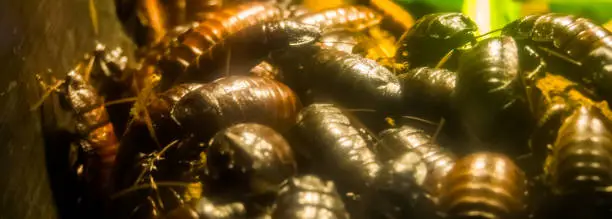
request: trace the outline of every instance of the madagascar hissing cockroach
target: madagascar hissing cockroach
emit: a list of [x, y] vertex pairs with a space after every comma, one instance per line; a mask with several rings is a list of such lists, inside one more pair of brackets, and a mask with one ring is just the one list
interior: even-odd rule
[[449, 218], [490, 218], [501, 219], [524, 218], [527, 191], [526, 186], [526, 178], [522, 170], [509, 158], [501, 154], [481, 152], [469, 155], [465, 157], [458, 159], [453, 167], [442, 181], [441, 189], [438, 197], [440, 210], [446, 214]]
[[205, 197], [201, 197], [201, 198], [194, 203], [194, 204], [182, 206], [173, 210], [168, 213], [165, 218], [170, 219], [246, 219], [246, 209], [244, 205], [240, 202], [236, 202], [224, 204], [217, 204]]
[[325, 181], [314, 175], [305, 175], [298, 177], [294, 177], [286, 181], [278, 193], [277, 199], [272, 211], [272, 219], [346, 219], [351, 218], [346, 210], [342, 199], [336, 190], [334, 182], [330, 181]]
[[480, 42], [461, 56], [457, 75], [454, 102], [470, 136], [486, 145], [494, 145], [495, 149], [508, 153], [517, 153], [522, 154], [531, 128], [532, 122], [529, 103], [526, 97], [519, 57], [519, 49], [515, 41], [510, 37], [506, 36], [486, 39]]
[[[316, 26], [304, 24], [289, 20], [283, 20], [248, 26], [232, 32], [227, 37], [220, 35], [206, 36], [217, 32], [207, 33], [209, 26], [205, 21], [177, 38], [180, 39], [174, 43], [166, 50], [166, 55], [159, 61], [163, 72], [162, 87], [167, 87], [166, 85], [173, 84], [177, 81], [206, 81], [219, 76], [221, 67], [225, 66], [226, 74], [231, 66], [232, 72], [246, 72], [253, 66], [264, 59], [271, 52], [287, 48], [298, 48], [315, 43], [320, 36], [320, 31]], [[216, 28], [211, 31], [220, 31]]]
[[274, 80], [253, 76], [229, 76], [204, 85], [186, 95], [172, 107], [171, 116], [176, 122], [188, 130], [209, 137], [220, 130], [234, 124], [248, 122], [263, 124], [282, 132], [286, 130], [293, 125], [301, 105], [299, 100], [293, 91], [283, 84]]
[[343, 6], [305, 14], [294, 18], [298, 22], [317, 26], [326, 31], [342, 29], [357, 32], [376, 25], [381, 22], [382, 18], [378, 13], [368, 7], [351, 5], [352, 6]]
[[380, 166], [375, 156], [371, 149], [374, 139], [360, 122], [348, 116], [339, 108], [332, 104], [312, 104], [302, 110], [299, 115], [297, 124], [294, 131], [302, 143], [293, 145], [294, 151], [302, 156], [312, 160], [313, 164], [318, 165], [313, 168], [322, 170], [331, 175], [336, 183], [342, 184], [344, 190], [344, 183], [348, 183], [356, 188], [361, 188], [371, 183], [378, 173]]
[[302, 93], [306, 90], [310, 90], [312, 95], [321, 100], [336, 102], [344, 107], [352, 108], [383, 109], [395, 106], [401, 101], [401, 90], [399, 81], [393, 73], [373, 60], [367, 59], [355, 54], [351, 54], [333, 49], [318, 47], [312, 47], [306, 51], [301, 49], [299, 53], [284, 54], [280, 57], [274, 57], [275, 61], [283, 72], [292, 72], [284, 75], [291, 87], [295, 89], [297, 93]]
[[216, 180], [220, 181], [224, 187], [230, 187], [235, 182], [238, 188], [231, 189], [238, 191], [241, 187], [245, 193], [252, 195], [257, 195], [271, 192], [276, 193], [281, 183], [285, 180], [293, 176], [296, 172], [296, 165], [292, 150], [290, 146], [280, 134], [274, 130], [266, 126], [253, 123], [244, 123], [231, 126], [219, 132], [212, 138], [206, 151], [207, 161], [207, 169], [210, 175]]
[[426, 166], [427, 177], [424, 180], [424, 186], [428, 192], [435, 194], [439, 188], [440, 181], [454, 165], [454, 156], [433, 141], [431, 137], [422, 130], [409, 126], [403, 126], [396, 128], [390, 128], [380, 133], [378, 141], [375, 146], [375, 151], [377, 155], [382, 160], [394, 160], [408, 153], [412, 153], [419, 157]]
[[551, 149], [545, 167], [546, 178], [553, 191], [557, 194], [563, 195], [572, 194], [588, 195], [597, 192], [606, 192], [606, 188], [612, 187], [612, 133], [610, 129], [609, 120], [596, 107], [590, 106], [582, 106], [576, 108], [563, 122], [558, 131], [557, 137]]
[[476, 43], [477, 24], [466, 16], [460, 13], [435, 13], [426, 15], [416, 21], [412, 27], [399, 38], [399, 47], [395, 56], [398, 63], [409, 65], [411, 68], [425, 66], [434, 67], [451, 51], [469, 43]]
[[420, 67], [411, 69], [404, 73], [399, 74], [398, 77], [401, 83], [403, 96], [407, 108], [418, 108], [424, 111], [436, 111], [437, 116], [445, 115], [450, 113], [451, 101], [455, 91], [457, 76], [456, 72], [445, 69], [441, 69], [426, 67]]

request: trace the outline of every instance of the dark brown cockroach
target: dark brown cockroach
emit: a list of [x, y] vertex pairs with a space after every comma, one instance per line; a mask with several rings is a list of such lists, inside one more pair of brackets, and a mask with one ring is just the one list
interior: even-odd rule
[[427, 67], [419, 67], [407, 71], [398, 75], [400, 81], [402, 86], [402, 91], [405, 103], [407, 104], [407, 108], [414, 109], [419, 108], [419, 110], [431, 112], [432, 111], [439, 116], [444, 116], [450, 114], [451, 101], [455, 91], [457, 77], [457, 73], [446, 69], [439, 69]]
[[300, 93], [308, 91], [317, 99], [336, 102], [347, 108], [383, 109], [395, 106], [401, 101], [401, 89], [399, 81], [393, 73], [374, 61], [355, 54], [350, 54], [333, 49], [316, 47], [312, 47], [311, 49], [290, 54], [285, 54], [281, 57], [275, 57], [275, 61], [283, 72], [292, 72], [292, 74], [284, 74], [290, 86]]
[[232, 126], [217, 133], [212, 139], [206, 152], [208, 172], [216, 180], [220, 181], [225, 188], [230, 187], [234, 182], [238, 185], [231, 190], [238, 191], [241, 187], [243, 191], [252, 195], [257, 195], [267, 193], [276, 193], [281, 183], [285, 180], [293, 176], [296, 172], [296, 164], [291, 147], [279, 133], [266, 126], [252, 123], [245, 123]]
[[380, 133], [379, 140], [375, 146], [377, 155], [383, 160], [392, 160], [397, 159], [407, 153], [413, 153], [421, 159], [425, 163], [427, 170], [427, 175], [423, 185], [430, 193], [434, 194], [438, 191], [440, 182], [454, 164], [454, 156], [437, 144], [433, 142], [432, 138], [422, 130], [408, 126], [388, 129]]
[[191, 205], [185, 205], [175, 209], [168, 213], [168, 215], [164, 218], [171, 219], [241, 219], [246, 218], [246, 211], [245, 207], [242, 203], [238, 202], [223, 204], [217, 204], [205, 197], [202, 197], [195, 203]]
[[331, 181], [325, 181], [314, 175], [303, 175], [305, 176], [295, 177], [287, 180], [278, 193], [278, 196], [272, 212], [272, 219], [346, 219], [351, 218], [346, 210], [342, 199], [336, 190], [334, 183]]
[[457, 107], [469, 133], [476, 141], [480, 141], [486, 145], [496, 145], [495, 150], [500, 150], [507, 153], [518, 153], [517, 155], [525, 153], [523, 148], [531, 131], [532, 119], [529, 104], [526, 98], [519, 58], [519, 50], [514, 40], [510, 37], [497, 37], [483, 40], [462, 55], [457, 76], [454, 102]]
[[316, 166], [313, 168], [324, 171], [332, 176], [334, 181], [343, 185], [344, 190], [344, 183], [348, 183], [356, 188], [361, 188], [371, 183], [378, 173], [380, 166], [374, 154], [370, 149], [372, 145], [374, 137], [370, 135], [366, 129], [356, 120], [349, 117], [339, 108], [331, 104], [312, 104], [301, 111], [298, 117], [298, 121], [294, 131], [296, 135], [300, 140], [302, 144], [293, 145], [294, 151], [304, 157], [311, 159], [317, 159], [312, 161]]
[[381, 22], [382, 18], [376, 11], [364, 6], [343, 6], [341, 7], [332, 8], [321, 11], [305, 14], [295, 18], [296, 21], [306, 24], [315, 25], [326, 31], [337, 29], [345, 29], [357, 32], [376, 25]]
[[571, 115], [565, 119], [558, 132], [557, 138], [552, 147], [545, 166], [546, 177], [553, 191], [558, 194], [572, 194], [581, 193], [585, 195], [594, 192], [605, 192], [612, 184], [612, 132], [610, 131], [609, 120], [595, 107], [582, 106], [575, 109]]
[[439, 196], [438, 195], [440, 210], [447, 214], [448, 218], [493, 218], [500, 219], [523, 218], [521, 215], [526, 207], [526, 178], [522, 170], [518, 167], [506, 155], [491, 153], [475, 153], [459, 159], [443, 180]]
[[469, 43], [476, 43], [477, 24], [466, 16], [460, 13], [436, 13], [424, 16], [416, 21], [412, 27], [398, 39], [399, 45], [395, 56], [397, 62], [402, 64], [409, 65], [411, 68], [425, 66], [433, 67], [440, 64], [440, 62], [449, 52]]
[[286, 130], [294, 124], [297, 114], [301, 107], [300, 101], [292, 90], [286, 86], [276, 81], [264, 78], [252, 76], [229, 76], [204, 85], [186, 95], [173, 106], [171, 113], [172, 118], [186, 129], [209, 137], [220, 130], [234, 124], [248, 122], [264, 124], [282, 132]]
[[270, 16], [253, 21], [253, 26], [246, 26], [236, 30], [226, 28], [229, 36], [225, 36], [219, 33], [213, 37], [208, 35], [224, 30], [210, 29], [210, 25], [205, 21], [194, 28], [179, 36], [176, 42], [171, 43], [160, 63], [163, 72], [162, 85], [173, 84], [177, 81], [188, 81], [192, 80], [201, 81], [206, 81], [219, 76], [221, 69], [224, 65], [226, 74], [232, 67], [232, 72], [246, 72], [253, 66], [266, 57], [270, 52], [287, 48], [299, 48], [316, 42], [320, 35], [320, 31], [317, 27], [288, 20], [278, 21], [255, 25], [259, 21], [265, 21], [274, 18]]

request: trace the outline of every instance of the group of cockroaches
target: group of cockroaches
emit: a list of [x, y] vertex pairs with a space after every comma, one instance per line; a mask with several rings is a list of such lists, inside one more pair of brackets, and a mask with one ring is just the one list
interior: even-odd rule
[[[503, 219], [612, 217], [612, 115], [606, 101], [612, 100], [612, 33], [587, 19], [565, 14], [529, 15], [504, 26], [499, 36], [479, 35], [476, 23], [461, 13], [438, 13], [421, 16], [409, 27], [383, 6], [393, 3], [350, 5], [313, 12], [293, 2], [155, 1], [116, 1], [118, 17], [139, 47], [136, 60], [127, 60], [120, 48], [109, 49], [101, 44], [61, 80], [47, 86], [45, 96], [56, 92], [64, 109], [74, 114], [78, 159], [74, 159], [74, 171], [85, 186], [83, 193], [100, 204], [101, 211], [90, 213], [108, 218], [201, 218], [214, 219], [247, 218], [297, 219], [352, 218], [469, 218]], [[385, 30], [386, 22], [405, 28], [400, 32]]]

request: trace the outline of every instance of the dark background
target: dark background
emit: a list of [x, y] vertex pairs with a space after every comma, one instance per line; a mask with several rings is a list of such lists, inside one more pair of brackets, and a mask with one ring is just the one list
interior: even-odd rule
[[35, 79], [35, 74], [54, 75], [61, 78], [85, 53], [92, 50], [97, 40], [110, 46], [122, 46], [129, 50], [129, 40], [123, 35], [120, 24], [116, 21], [113, 0], [95, 0], [99, 22], [99, 35], [95, 34], [89, 14], [89, 0], [0, 0], [0, 219], [9, 218], [69, 218], [71, 209], [65, 204], [58, 210], [55, 203], [62, 204], [73, 189], [52, 171], [48, 173], [47, 167], [52, 168], [57, 161], [53, 156], [57, 154], [65, 154], [64, 147], [57, 148], [49, 144], [45, 145], [43, 134], [47, 127], [53, 127], [56, 122], [53, 111], [45, 104], [43, 112], [28, 110], [40, 97], [42, 91]]

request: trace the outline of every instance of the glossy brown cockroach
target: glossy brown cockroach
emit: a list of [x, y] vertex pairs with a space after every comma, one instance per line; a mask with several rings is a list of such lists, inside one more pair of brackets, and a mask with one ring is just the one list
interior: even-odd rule
[[217, 204], [205, 197], [202, 197], [195, 203], [191, 205], [185, 205], [175, 209], [168, 213], [168, 215], [164, 218], [171, 219], [239, 219], [246, 218], [246, 211], [245, 207], [242, 203], [238, 202], [223, 204]]
[[294, 131], [297, 137], [301, 140], [302, 144], [293, 145], [294, 151], [304, 157], [312, 159], [318, 159], [318, 161], [311, 161], [317, 165], [312, 168], [322, 170], [331, 175], [336, 183], [344, 185], [351, 185], [358, 189], [371, 183], [378, 173], [380, 166], [374, 154], [370, 149], [373, 143], [374, 136], [370, 135], [360, 122], [347, 116], [341, 109], [331, 104], [312, 104], [301, 111], [298, 117], [298, 121]]
[[457, 78], [457, 73], [446, 69], [439, 69], [427, 67], [420, 67], [418, 68], [411, 69], [404, 73], [399, 74], [398, 77], [402, 85], [402, 91], [405, 102], [408, 106], [406, 107], [412, 109], [417, 109], [430, 112], [435, 111], [436, 116], [447, 116], [450, 112], [452, 98], [454, 95]]
[[510, 37], [491, 38], [481, 41], [471, 49], [467, 51], [461, 56], [456, 85], [454, 101], [460, 112], [461, 117], [473, 140], [480, 141], [486, 145], [495, 145], [497, 150], [517, 155], [525, 153], [524, 146], [531, 131], [532, 122], [529, 102], [526, 97], [519, 57], [519, 49], [515, 41]]
[[[246, 72], [258, 62], [263, 60], [270, 52], [287, 48], [297, 48], [312, 44], [317, 41], [320, 35], [320, 31], [317, 27], [288, 20], [271, 22], [255, 25], [259, 20], [264, 21], [274, 18], [272, 16], [250, 21], [254, 23], [251, 27], [246, 24], [242, 27], [237, 26], [235, 31], [224, 26], [225, 29], [214, 29], [205, 21], [192, 29], [179, 36], [177, 41], [173, 42], [166, 51], [167, 55], [162, 57], [159, 63], [163, 72], [162, 87], [173, 84], [177, 81], [208, 81], [212, 78], [219, 77], [221, 67], [225, 66], [228, 73], [231, 65], [232, 72]], [[227, 30], [229, 37], [217, 32]]]
[[438, 195], [440, 210], [447, 214], [448, 218], [491, 218], [500, 219], [523, 218], [522, 215], [526, 206], [526, 178], [522, 170], [518, 167], [506, 155], [491, 153], [475, 153], [459, 159], [443, 180], [439, 196]]
[[306, 24], [315, 25], [326, 31], [337, 29], [343, 29], [355, 32], [360, 31], [379, 24], [382, 18], [378, 13], [367, 7], [363, 6], [344, 6], [340, 7], [332, 8], [302, 15], [295, 18], [296, 21]]
[[395, 56], [398, 63], [411, 66], [410, 68], [425, 66], [433, 67], [440, 64], [441, 61], [449, 52], [469, 43], [476, 43], [477, 24], [466, 16], [460, 13], [437, 13], [424, 16], [416, 21], [414, 25], [407, 32], [402, 35], [398, 41], [399, 45]]
[[558, 131], [557, 138], [552, 147], [546, 163], [545, 170], [550, 185], [555, 193], [560, 194], [572, 194], [581, 193], [585, 195], [594, 192], [605, 192], [612, 184], [612, 134], [609, 124], [609, 119], [604, 116], [596, 107], [581, 106], [576, 108], [571, 115], [566, 118]]
[[439, 188], [440, 181], [454, 165], [454, 156], [437, 144], [433, 142], [432, 138], [422, 130], [408, 126], [388, 129], [380, 133], [379, 140], [375, 146], [377, 155], [383, 160], [394, 160], [408, 153], [413, 153], [420, 157], [427, 167], [427, 176], [423, 185], [430, 193], [435, 194]]
[[232, 189], [242, 188], [247, 193], [251, 195], [257, 195], [271, 192], [276, 193], [281, 183], [285, 180], [293, 176], [296, 172], [296, 164], [291, 147], [279, 133], [266, 126], [252, 123], [245, 123], [232, 126], [217, 133], [212, 139], [206, 152], [207, 159], [207, 168], [210, 175], [216, 180], [220, 181], [225, 188], [231, 187], [231, 184], [237, 183], [237, 188]]
[[220, 130], [234, 124], [246, 122], [258, 123], [269, 126], [280, 131], [285, 131], [294, 124], [297, 114], [301, 107], [300, 101], [292, 90], [286, 86], [276, 81], [264, 78], [252, 76], [229, 76], [204, 85], [186, 95], [172, 107], [171, 117], [179, 124], [189, 130], [208, 137]]
[[309, 90], [315, 99], [330, 100], [343, 105], [343, 107], [352, 108], [383, 109], [387, 106], [392, 107], [397, 105], [401, 100], [401, 90], [399, 81], [395, 75], [387, 69], [374, 61], [355, 54], [350, 54], [333, 49], [317, 47], [313, 47], [305, 51], [288, 54], [274, 58], [283, 72], [293, 72], [284, 75], [291, 87], [301, 94]]
[[344, 204], [342, 199], [336, 190], [334, 183], [331, 181], [325, 181], [313, 175], [304, 175], [306, 176], [295, 177], [287, 180], [278, 193], [278, 196], [272, 212], [272, 219], [346, 219], [351, 218], [345, 209]]

